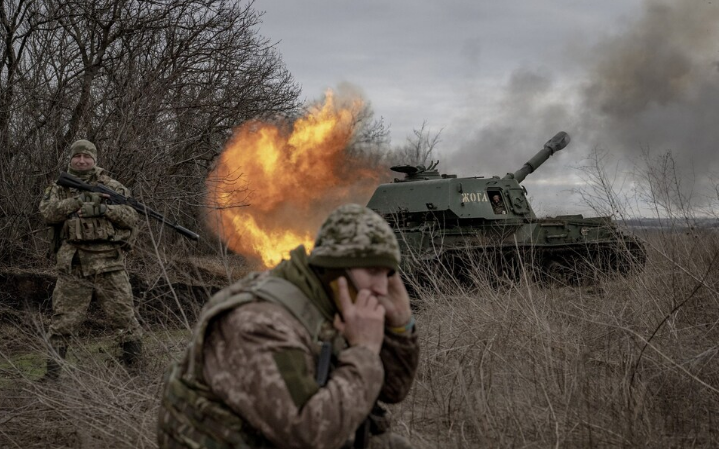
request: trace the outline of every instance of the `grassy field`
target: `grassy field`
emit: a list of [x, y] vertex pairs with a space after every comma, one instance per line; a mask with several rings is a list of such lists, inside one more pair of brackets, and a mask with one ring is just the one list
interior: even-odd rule
[[[593, 286], [539, 285], [529, 281], [492, 289], [479, 272], [474, 286], [461, 286], [446, 280], [430, 290], [418, 290], [415, 303], [422, 348], [421, 366], [413, 390], [405, 402], [391, 408], [395, 431], [409, 436], [418, 448], [527, 447], [716, 447], [719, 443], [717, 426], [719, 407], [719, 274], [718, 265], [719, 237], [713, 230], [657, 233], [647, 236], [648, 262], [644, 272], [624, 278], [601, 279]], [[155, 447], [155, 420], [162, 374], [167, 364], [181, 353], [189, 336], [178, 318], [176, 326], [147, 328], [145, 367], [140, 375], [130, 375], [116, 362], [117, 349], [97, 331], [89, 331], [72, 347], [59, 384], [37, 383], [44, 370], [44, 349], [37, 330], [48, 317], [36, 312], [14, 312], [0, 330], [0, 447], [138, 448]]]

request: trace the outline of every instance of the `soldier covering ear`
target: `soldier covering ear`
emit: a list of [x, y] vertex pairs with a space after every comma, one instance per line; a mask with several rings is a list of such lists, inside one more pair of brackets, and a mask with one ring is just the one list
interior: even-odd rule
[[[237, 447], [320, 448], [365, 447], [371, 442], [375, 448], [410, 448], [408, 441], [389, 430], [378, 400], [391, 403], [402, 401], [410, 389], [417, 368], [419, 353], [418, 341], [406, 291], [397, 271], [400, 259], [397, 241], [387, 223], [373, 211], [358, 205], [344, 205], [332, 212], [320, 229], [313, 249], [309, 257], [302, 245], [290, 252], [290, 258], [267, 272], [254, 273], [216, 294], [202, 312], [191, 344], [183, 360], [171, 368], [165, 385], [158, 423], [158, 440], [160, 448], [181, 447]], [[349, 285], [350, 278], [357, 291], [354, 301]]]

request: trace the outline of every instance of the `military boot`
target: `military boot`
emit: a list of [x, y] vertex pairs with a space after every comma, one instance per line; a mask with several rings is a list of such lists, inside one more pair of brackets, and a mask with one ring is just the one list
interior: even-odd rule
[[50, 353], [47, 359], [46, 366], [46, 372], [40, 381], [54, 381], [58, 380], [61, 370], [61, 366], [57, 357], [64, 360], [67, 352], [67, 347], [63, 346], [62, 347], [54, 348]]
[[136, 370], [140, 368], [142, 352], [142, 342], [139, 340], [135, 340], [131, 341], [126, 341], [121, 344], [122, 350], [121, 360], [125, 367], [132, 371]]

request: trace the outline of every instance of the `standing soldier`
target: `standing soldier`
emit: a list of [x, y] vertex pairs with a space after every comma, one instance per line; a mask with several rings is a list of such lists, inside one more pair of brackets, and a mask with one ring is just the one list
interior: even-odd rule
[[[125, 254], [130, 248], [135, 235], [138, 213], [128, 205], [106, 205], [106, 195], [93, 192], [83, 192], [53, 184], [45, 190], [39, 209], [45, 221], [55, 229], [56, 264], [58, 275], [52, 301], [53, 314], [48, 336], [52, 350], [47, 363], [46, 379], [57, 379], [60, 372], [59, 357], [64, 359], [70, 340], [85, 317], [94, 292], [110, 324], [117, 333], [117, 337], [122, 349], [121, 359], [127, 367], [137, 366], [141, 352], [141, 342], [142, 330], [135, 316], [132, 292], [125, 266]], [[71, 145], [68, 172], [90, 185], [101, 184], [125, 196], [129, 196], [129, 190], [113, 179], [101, 168], [96, 165], [97, 151], [94, 144], [86, 140], [79, 140]]]
[[171, 367], [166, 379], [158, 423], [159, 448], [235, 447], [240, 448], [412, 448], [407, 440], [388, 431], [388, 418], [379, 402], [394, 403], [402, 401], [410, 390], [418, 364], [419, 346], [407, 292], [397, 270], [400, 260], [398, 243], [389, 225], [372, 210], [351, 203], [333, 211], [321, 227], [309, 258], [303, 246], [293, 249], [289, 258], [268, 272], [254, 273], [216, 294], [204, 308], [184, 359]]

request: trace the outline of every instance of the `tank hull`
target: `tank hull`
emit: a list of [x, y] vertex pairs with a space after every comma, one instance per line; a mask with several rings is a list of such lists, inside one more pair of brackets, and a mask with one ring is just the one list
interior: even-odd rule
[[646, 252], [643, 244], [638, 238], [621, 232], [609, 217], [584, 218], [580, 215], [526, 220], [520, 223], [490, 223], [476, 226], [447, 228], [395, 229], [404, 258], [403, 269], [408, 272], [425, 271], [428, 275], [442, 273], [463, 281], [470, 281], [479, 274], [491, 280], [514, 281], [530, 278], [536, 281], [575, 285], [591, 283], [602, 277], [618, 275], [628, 275], [643, 269], [646, 259]]

